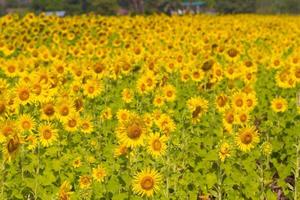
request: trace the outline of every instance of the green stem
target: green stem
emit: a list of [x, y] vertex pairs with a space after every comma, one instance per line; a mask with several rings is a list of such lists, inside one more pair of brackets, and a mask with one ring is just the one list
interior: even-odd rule
[[[129, 150], [128, 153], [127, 167], [129, 178], [131, 175], [131, 158], [130, 160], [131, 156], [131, 150]], [[132, 199], [131, 198], [131, 184], [128, 184], [128, 200]]]
[[4, 200], [4, 187], [5, 179], [4, 181], [5, 175], [5, 162], [3, 158], [2, 167], [2, 177], [4, 177], [0, 180], [2, 180], [1, 183], [1, 198], [2, 196]]
[[298, 184], [297, 184], [299, 176], [300, 164], [300, 140], [298, 137], [298, 143], [296, 147], [296, 157], [297, 161], [296, 159], [295, 175], [295, 179], [294, 194], [294, 200], [298, 200], [298, 189], [297, 191]]
[[35, 200], [37, 200], [37, 195], [38, 197], [37, 193], [38, 181], [39, 172], [40, 158], [40, 150], [39, 149], [40, 145], [38, 143], [37, 150], [38, 156], [37, 154], [38, 158], [38, 162], [36, 171], [35, 184], [35, 191], [34, 189]]
[[217, 199], [220, 200], [222, 200], [222, 177], [223, 179], [222, 175], [222, 171], [221, 166], [222, 165], [221, 161], [219, 161], [218, 176], [218, 195]]

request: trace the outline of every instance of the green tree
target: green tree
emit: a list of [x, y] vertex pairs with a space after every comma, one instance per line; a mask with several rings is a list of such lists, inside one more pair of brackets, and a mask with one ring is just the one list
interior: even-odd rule
[[218, 0], [216, 3], [216, 7], [219, 12], [226, 13], [252, 13], [256, 11], [256, 0], [246, 0], [240, 1], [242, 0]]
[[99, 14], [106, 15], [112, 15], [116, 14], [117, 11], [119, 7], [118, 1], [116, 0], [93, 0], [92, 2], [91, 0], [88, 6], [88, 11], [92, 11]]

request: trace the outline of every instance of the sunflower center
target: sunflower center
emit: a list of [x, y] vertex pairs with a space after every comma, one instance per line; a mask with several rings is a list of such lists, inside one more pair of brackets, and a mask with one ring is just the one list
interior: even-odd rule
[[233, 124], [234, 119], [234, 115], [232, 114], [228, 114], [226, 118], [226, 121], [231, 124], [232, 122]]
[[90, 93], [94, 93], [95, 89], [93, 86], [89, 86], [88, 89], [89, 94]]
[[23, 129], [27, 130], [30, 129], [31, 125], [30, 122], [26, 121], [25, 120], [22, 124]]
[[245, 122], [247, 120], [247, 116], [244, 114], [243, 113], [240, 117], [240, 121], [243, 122]]
[[250, 144], [252, 141], [252, 134], [248, 132], [247, 132], [243, 134], [241, 138], [241, 142], [244, 144]]
[[10, 65], [9, 67], [8, 65], [8, 72], [10, 73], [14, 73], [16, 69], [15, 66]]
[[149, 190], [153, 189], [154, 185], [154, 181], [152, 177], [148, 176], [145, 176], [141, 181], [141, 187], [145, 190]]
[[67, 116], [69, 114], [69, 110], [68, 107], [64, 107], [60, 110], [62, 111], [60, 112], [62, 116]]
[[142, 132], [142, 131], [141, 127], [137, 124], [135, 123], [131, 125], [127, 128], [127, 136], [132, 139], [137, 139], [141, 136]]
[[76, 126], [77, 123], [75, 119], [72, 119], [68, 121], [68, 126], [72, 128]]
[[45, 114], [48, 116], [52, 116], [55, 112], [54, 108], [52, 104], [48, 104], [43, 108], [45, 109], [43, 109]]
[[4, 112], [6, 108], [6, 107], [4, 103], [0, 103], [0, 114], [4, 113]]
[[10, 154], [17, 150], [18, 146], [19, 146], [19, 142], [14, 140], [15, 139], [10, 139], [7, 145], [7, 149]]
[[89, 124], [87, 123], [83, 123], [82, 126], [83, 129], [86, 130], [89, 128]]
[[194, 78], [199, 78], [200, 77], [200, 73], [198, 72], [194, 72], [193, 74]]
[[162, 145], [160, 141], [157, 139], [153, 141], [152, 146], [155, 151], [157, 151], [161, 150]]
[[238, 52], [237, 50], [232, 48], [233, 49], [229, 49], [228, 52], [227, 52], [230, 57], [233, 58], [237, 56]]
[[300, 69], [297, 69], [295, 73], [296, 78], [300, 78]]
[[172, 91], [168, 91], [167, 94], [168, 97], [172, 97], [173, 93]]
[[45, 130], [44, 129], [43, 134], [44, 139], [48, 140], [52, 137], [52, 133], [51, 130]]
[[227, 101], [226, 97], [220, 96], [219, 96], [217, 100], [217, 102], [220, 107], [224, 107]]
[[217, 76], [221, 76], [222, 73], [221, 70], [217, 69], [219, 70], [216, 70], [216, 74]]
[[282, 103], [278, 102], [276, 105], [276, 107], [277, 109], [281, 109], [283, 107]]
[[241, 99], [237, 99], [236, 101], [236, 105], [239, 107], [243, 106], [243, 100]]
[[22, 90], [19, 94], [19, 96], [20, 100], [24, 101], [28, 99], [29, 97], [29, 91], [27, 90]]
[[3, 130], [3, 135], [6, 137], [12, 134], [13, 132], [13, 128], [9, 127], [5, 127]]
[[247, 102], [247, 106], [250, 107], [253, 105], [253, 101], [250, 99], [248, 99]]

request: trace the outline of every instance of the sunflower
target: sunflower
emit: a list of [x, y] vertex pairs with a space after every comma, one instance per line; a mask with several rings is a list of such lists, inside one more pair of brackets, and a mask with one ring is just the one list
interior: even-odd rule
[[233, 94], [232, 97], [232, 107], [237, 110], [240, 110], [244, 108], [245, 106], [245, 94], [241, 92], [237, 92]]
[[42, 116], [41, 114], [41, 119], [48, 120], [53, 120], [56, 116], [56, 108], [54, 103], [52, 102], [49, 102], [42, 104], [41, 108]]
[[119, 146], [115, 148], [114, 153], [114, 157], [118, 157], [124, 155], [126, 155], [128, 151], [128, 148], [125, 146], [127, 145], [121, 144]]
[[94, 127], [92, 123], [92, 118], [90, 117], [85, 117], [81, 119], [80, 122], [80, 128], [82, 129], [80, 129], [83, 133], [88, 134], [90, 134], [92, 131], [93, 133]]
[[274, 98], [271, 102], [271, 107], [274, 112], [282, 112], [286, 111], [287, 107], [288, 107], [288, 103], [287, 102], [284, 98], [280, 97], [276, 98]]
[[192, 97], [187, 101], [187, 105], [189, 109], [192, 114], [192, 122], [195, 123], [199, 121], [200, 121], [200, 119], [208, 110], [208, 101], [201, 97]]
[[190, 77], [191, 75], [192, 80], [196, 82], [199, 82], [203, 80], [205, 75], [205, 74], [201, 69], [197, 69], [193, 71], [192, 70]]
[[161, 183], [162, 179], [162, 177], [158, 171], [151, 169], [146, 169], [136, 174], [134, 178], [133, 185], [133, 192], [139, 195], [143, 196], [152, 197], [154, 193], [158, 192], [159, 191], [159, 187]]
[[164, 105], [164, 98], [162, 96], [158, 95], [156, 95], [153, 100], [153, 102], [154, 106], [158, 107], [162, 107], [160, 106]]
[[27, 136], [25, 140], [25, 141], [27, 144], [27, 149], [30, 150], [34, 150], [37, 146], [37, 140], [36, 136], [35, 136], [32, 134], [31, 134]]
[[73, 161], [73, 167], [76, 168], [80, 167], [82, 164], [81, 163], [81, 159], [82, 158], [78, 157]]
[[101, 81], [96, 79], [92, 79], [94, 80], [88, 80], [84, 86], [83, 87], [83, 91], [84, 95], [85, 95], [89, 98], [94, 98], [101, 94], [101, 93], [103, 89], [103, 87]]
[[36, 124], [34, 119], [31, 115], [27, 114], [22, 114], [24, 115], [20, 115], [18, 120], [19, 128], [23, 131], [27, 131], [32, 132], [30, 131], [34, 130]]
[[247, 126], [243, 128], [240, 128], [238, 131], [238, 133], [235, 139], [236, 141], [236, 143], [240, 149], [241, 150], [245, 152], [248, 151], [250, 151], [254, 146], [256, 144], [259, 142], [259, 138], [258, 133], [255, 127], [253, 126]]
[[132, 147], [139, 146], [144, 144], [144, 139], [147, 133], [147, 129], [145, 123], [141, 117], [133, 113], [132, 112], [127, 120], [119, 122], [119, 124], [116, 131], [117, 133], [117, 138], [119, 139], [120, 143], [122, 143], [128, 147]]
[[59, 101], [55, 107], [56, 113], [57, 118], [61, 121], [63, 122], [64, 120], [68, 118], [69, 115], [75, 111], [74, 106], [71, 102], [72, 101], [61, 101], [63, 100]]
[[125, 121], [128, 119], [131, 113], [129, 110], [125, 109], [122, 109], [118, 110], [117, 114], [117, 118], [120, 122]]
[[225, 142], [221, 144], [219, 152], [219, 157], [223, 163], [225, 160], [225, 159], [231, 156], [230, 153], [230, 145], [226, 142]]
[[133, 91], [131, 89], [127, 88], [125, 88], [124, 90], [123, 88], [122, 95], [122, 99], [125, 103], [129, 103], [132, 102], [134, 95]]
[[31, 100], [31, 96], [33, 96], [32, 92], [31, 94], [31, 89], [29, 85], [30, 84], [21, 83], [20, 84], [16, 86], [16, 95], [18, 102], [19, 103], [23, 105], [24, 105], [30, 102]]
[[51, 145], [52, 145], [52, 143], [56, 141], [58, 136], [57, 134], [57, 130], [55, 130], [52, 124], [48, 123], [42, 125], [40, 125], [39, 130], [40, 137], [40, 141], [42, 145], [42, 146], [47, 147]]
[[16, 156], [21, 146], [22, 142], [22, 138], [20, 138], [16, 133], [15, 135], [8, 137], [7, 138], [2, 151], [3, 151], [4, 159], [5, 160], [9, 162]]
[[229, 98], [224, 94], [222, 93], [217, 96], [215, 101], [217, 110], [220, 112], [224, 112], [225, 110], [229, 108]]
[[166, 114], [161, 114], [158, 120], [155, 121], [155, 122], [158, 127], [165, 135], [169, 136], [171, 132], [175, 131], [176, 127], [175, 123], [174, 122], [170, 116]]
[[160, 135], [159, 133], [154, 133], [156, 134], [151, 133], [149, 136], [149, 138], [147, 150], [152, 156], [157, 157], [158, 157], [164, 154], [166, 150], [166, 145], [167, 137], [165, 135], [161, 136]]
[[163, 87], [163, 94], [166, 101], [171, 102], [175, 100], [176, 96], [176, 90], [174, 86], [170, 85], [167, 85]]
[[98, 165], [97, 168], [94, 168], [92, 174], [93, 172], [93, 178], [98, 182], [103, 182], [105, 177], [107, 176], [106, 171], [102, 166]]
[[19, 132], [17, 127], [15, 121], [7, 120], [3, 122], [1, 122], [0, 131], [0, 143], [6, 141], [6, 138], [11, 137], [15, 135]]
[[70, 200], [71, 198], [71, 194], [74, 192], [71, 192], [72, 187], [68, 181], [64, 181], [60, 187], [59, 189], [58, 196], [58, 200]]
[[257, 100], [255, 92], [250, 92], [252, 93], [249, 93], [246, 95], [244, 101], [245, 99], [245, 109], [248, 111], [252, 111], [255, 107], [257, 104]]
[[87, 175], [82, 175], [84, 176], [80, 176], [79, 181], [79, 185], [81, 189], [86, 189], [90, 187], [92, 183], [92, 177]]
[[263, 155], [267, 156], [271, 154], [272, 152], [272, 144], [269, 142], [264, 142], [261, 147]]
[[70, 114], [64, 121], [63, 125], [65, 130], [69, 132], [73, 132], [77, 131], [80, 125], [80, 117], [78, 113], [76, 112], [74, 112]]

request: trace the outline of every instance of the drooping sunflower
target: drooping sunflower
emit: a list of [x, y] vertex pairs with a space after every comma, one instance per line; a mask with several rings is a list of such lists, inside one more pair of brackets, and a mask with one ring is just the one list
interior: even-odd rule
[[122, 143], [128, 147], [134, 147], [139, 146], [144, 144], [144, 140], [147, 133], [147, 128], [143, 119], [143, 118], [134, 113], [131, 113], [128, 118], [128, 119], [124, 121], [120, 121], [116, 131], [117, 133], [117, 138], [119, 139], [120, 143]]
[[253, 126], [247, 126], [243, 128], [240, 128], [238, 131], [238, 133], [235, 139], [237, 145], [240, 149], [241, 150], [245, 152], [250, 151], [259, 141], [259, 136], [257, 131], [255, 127]]
[[187, 101], [187, 105], [189, 109], [192, 114], [192, 122], [195, 123], [199, 121], [200, 121], [200, 119], [208, 110], [208, 101], [205, 99], [201, 97], [192, 97]]
[[22, 143], [22, 138], [18, 135], [16, 134], [12, 136], [6, 138], [6, 141], [3, 146], [3, 150], [4, 160], [8, 161], [9, 162], [16, 156], [20, 148]]
[[152, 133], [149, 135], [147, 151], [153, 156], [156, 157], [158, 157], [164, 154], [166, 150], [166, 145], [167, 137], [165, 135], [161, 136], [160, 135], [159, 133]]
[[216, 101], [216, 107], [219, 112], [224, 112], [225, 110], [229, 108], [229, 99], [226, 95], [222, 93], [223, 94], [219, 94], [216, 98], [215, 103]]
[[154, 194], [155, 193], [159, 191], [160, 183], [161, 185], [162, 178], [161, 174], [157, 171], [153, 169], [146, 169], [136, 174], [134, 178], [133, 185], [133, 192], [139, 195], [143, 196], [152, 197]]
[[42, 146], [47, 147], [53, 144], [54, 141], [56, 141], [58, 136], [57, 131], [53, 126], [51, 123], [45, 123], [47, 124], [43, 124], [39, 127], [40, 141], [42, 145]]
[[98, 164], [97, 168], [94, 168], [93, 171], [93, 178], [98, 182], [103, 182], [105, 177], [107, 176], [105, 168], [99, 165]]
[[71, 192], [72, 187], [68, 181], [64, 181], [60, 187], [59, 190], [58, 195], [58, 199], [61, 200], [70, 200], [71, 198], [71, 194], [74, 192]]
[[281, 97], [277, 97], [279, 98], [274, 98], [271, 102], [271, 107], [274, 112], [282, 112], [286, 111], [288, 105], [287, 101], [283, 98]]

